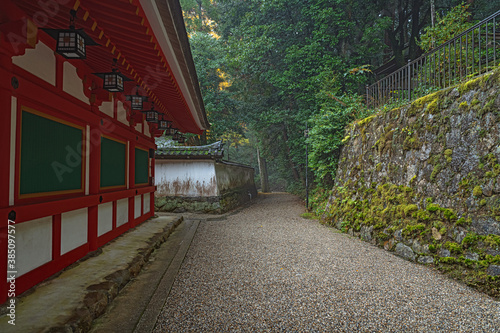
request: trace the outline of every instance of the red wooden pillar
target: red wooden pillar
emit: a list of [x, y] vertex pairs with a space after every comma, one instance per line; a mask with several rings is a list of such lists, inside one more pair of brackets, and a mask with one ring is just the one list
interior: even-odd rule
[[53, 226], [52, 231], [52, 260], [57, 260], [60, 258], [61, 250], [61, 214], [58, 214], [53, 216], [52, 225]]
[[[151, 160], [151, 166], [152, 186], [155, 186], [156, 181], [155, 176], [155, 159], [154, 154]], [[154, 216], [155, 203], [154, 200], [154, 193], [155, 193], [154, 191], [150, 193], [150, 211], [151, 215], [149, 216]]]
[[[98, 126], [91, 124], [90, 127], [89, 148], [89, 168], [89, 194], [94, 195], [99, 194], [100, 183], [99, 185], [100, 177], [100, 157], [101, 151], [100, 147], [101, 141], [101, 132]], [[89, 251], [93, 251], [98, 248], [98, 244], [97, 240], [98, 236], [98, 201], [96, 204], [88, 207], [88, 235]]]
[[[0, 138], [0, 153], [4, 164], [0, 173], [0, 208], [9, 208], [10, 180], [11, 129], [11, 103], [13, 92], [12, 60], [10, 55], [0, 44]], [[7, 300], [7, 246], [8, 214], [1, 217], [0, 224], [0, 304]], [[10, 210], [6, 210], [7, 214]]]

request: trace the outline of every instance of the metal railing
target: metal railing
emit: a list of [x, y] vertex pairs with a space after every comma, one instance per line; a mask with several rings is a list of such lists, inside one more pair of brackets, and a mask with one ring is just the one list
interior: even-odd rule
[[433, 49], [427, 53], [412, 61], [408, 60], [408, 64], [366, 88], [366, 100], [368, 108], [375, 108], [384, 104], [402, 101], [410, 101], [423, 96], [432, 91], [448, 87], [470, 78], [486, 72], [497, 66], [500, 59], [500, 11], [497, 12], [443, 44]]

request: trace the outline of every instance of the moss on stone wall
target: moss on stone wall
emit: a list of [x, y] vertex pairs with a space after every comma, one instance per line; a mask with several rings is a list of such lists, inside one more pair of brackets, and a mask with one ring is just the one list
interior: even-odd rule
[[[416, 100], [410, 105], [359, 121], [353, 126], [349, 126], [336, 177], [336, 185], [328, 202], [323, 220], [327, 223], [401, 255], [410, 260], [433, 265], [452, 276], [496, 297], [500, 297], [500, 244], [500, 132], [500, 70], [493, 72], [455, 87], [443, 90]], [[359, 135], [364, 139], [355, 140]]]

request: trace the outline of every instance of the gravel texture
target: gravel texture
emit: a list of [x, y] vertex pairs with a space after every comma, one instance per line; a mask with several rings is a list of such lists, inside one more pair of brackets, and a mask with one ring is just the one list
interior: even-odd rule
[[320, 224], [314, 220], [307, 220], [300, 217], [304, 210], [302, 202], [292, 195], [280, 193], [259, 196], [251, 206], [224, 220], [202, 222], [193, 241], [156, 325], [154, 332], [500, 332], [500, 303], [427, 267], [409, 262], [379, 248]]

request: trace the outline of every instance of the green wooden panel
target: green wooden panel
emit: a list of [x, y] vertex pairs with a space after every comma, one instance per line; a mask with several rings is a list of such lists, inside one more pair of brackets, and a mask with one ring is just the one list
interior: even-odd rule
[[148, 166], [149, 168], [148, 152], [141, 149], [135, 148], [135, 182], [136, 184], [140, 184], [149, 183], [149, 177]]
[[81, 152], [83, 139], [83, 129], [64, 124], [26, 111], [22, 111], [20, 170], [20, 195], [39, 194], [47, 192], [79, 190], [83, 188], [82, 161], [82, 156]]
[[101, 139], [101, 156], [100, 179], [100, 187], [119, 186], [126, 186], [126, 144], [103, 137]]

